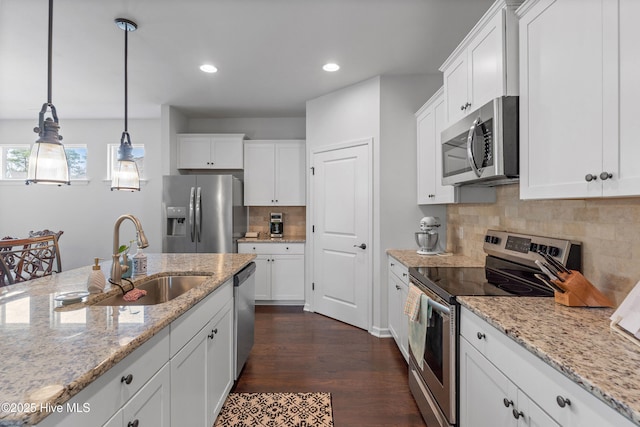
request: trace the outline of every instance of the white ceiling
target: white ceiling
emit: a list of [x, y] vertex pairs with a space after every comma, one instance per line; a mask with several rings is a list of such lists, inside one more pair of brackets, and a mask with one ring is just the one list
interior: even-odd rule
[[[61, 118], [119, 118], [123, 116], [124, 52], [124, 33], [113, 22], [118, 16], [137, 21], [138, 30], [129, 34], [129, 117], [159, 117], [161, 104], [175, 105], [191, 117], [271, 117], [304, 116], [305, 101], [377, 75], [438, 73], [438, 68], [494, 0], [55, 0], [53, 38], [53, 102]], [[46, 97], [48, 0], [0, 0], [0, 119], [35, 118]], [[336, 61], [342, 67], [337, 73], [326, 73], [320, 66], [329, 61]], [[219, 70], [217, 74], [205, 74], [197, 67], [206, 62], [216, 65]]]

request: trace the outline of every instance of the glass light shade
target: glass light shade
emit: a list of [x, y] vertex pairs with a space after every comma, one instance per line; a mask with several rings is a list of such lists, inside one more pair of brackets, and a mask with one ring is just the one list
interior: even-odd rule
[[122, 160], [118, 162], [112, 181], [111, 190], [136, 191], [140, 191], [140, 185], [139, 172], [135, 161], [131, 160]]
[[28, 172], [26, 183], [29, 184], [34, 183], [53, 184], [57, 185], [70, 184], [69, 176], [69, 172], [66, 154], [63, 145], [58, 142], [44, 142], [36, 141], [32, 147], [29, 159]]

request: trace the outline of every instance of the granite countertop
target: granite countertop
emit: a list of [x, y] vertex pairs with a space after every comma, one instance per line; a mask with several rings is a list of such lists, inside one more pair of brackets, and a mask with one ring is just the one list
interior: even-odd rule
[[[36, 403], [36, 407], [61, 405], [225, 282], [256, 257], [252, 254], [148, 254], [148, 275], [133, 279], [134, 283], [150, 278], [168, 274], [183, 274], [212, 275], [203, 284], [166, 303], [147, 306], [129, 306], [126, 311], [120, 312], [119, 307], [95, 306], [91, 304], [119, 292], [119, 288], [107, 289], [104, 294], [90, 295], [87, 301], [63, 306], [53, 298], [64, 292], [86, 290], [86, 282], [91, 270], [90, 266], [71, 270], [27, 282], [0, 288], [0, 352], [2, 359], [0, 370], [0, 402], [12, 404]], [[48, 415], [38, 410], [34, 412], [10, 412], [4, 404], [0, 409], [0, 426], [25, 425], [35, 424]], [[110, 263], [102, 263], [102, 269], [108, 277]]]
[[610, 317], [614, 309], [568, 307], [555, 303], [553, 298], [499, 297], [458, 297], [459, 302], [576, 383], [635, 423], [640, 424], [640, 347], [610, 328]]
[[242, 238], [238, 239], [238, 243], [305, 243], [307, 239], [303, 236], [287, 235], [281, 238], [272, 238], [267, 235], [263, 235], [262, 232], [258, 238]]
[[407, 267], [454, 267], [458, 266], [471, 267], [484, 267], [484, 260], [478, 261], [466, 256], [453, 254], [444, 256], [440, 255], [421, 255], [417, 254], [416, 250], [404, 250], [390, 249], [386, 251], [388, 255], [392, 256]]

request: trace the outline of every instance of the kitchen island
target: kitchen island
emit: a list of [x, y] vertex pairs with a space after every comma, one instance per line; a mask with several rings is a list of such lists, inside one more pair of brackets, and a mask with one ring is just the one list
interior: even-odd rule
[[[76, 395], [145, 343], [165, 331], [169, 325], [207, 296], [225, 284], [240, 270], [256, 257], [251, 254], [148, 254], [148, 275], [133, 279], [134, 284], [147, 279], [164, 275], [206, 275], [211, 277], [197, 287], [168, 302], [156, 305], [119, 307], [115, 306], [93, 306], [96, 302], [122, 291], [108, 287], [104, 294], [91, 295], [82, 302], [62, 306], [54, 297], [66, 292], [86, 290], [86, 282], [92, 267], [84, 267], [0, 289], [0, 353], [3, 359], [0, 375], [0, 426], [33, 425], [46, 418], [50, 412]], [[109, 263], [103, 263], [102, 268], [108, 277]]]

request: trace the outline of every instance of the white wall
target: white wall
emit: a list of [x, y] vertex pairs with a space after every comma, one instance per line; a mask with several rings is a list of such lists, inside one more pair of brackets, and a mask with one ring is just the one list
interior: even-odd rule
[[197, 133], [244, 133], [246, 139], [305, 139], [305, 117], [275, 117], [273, 118], [193, 118], [189, 119], [186, 132]]
[[[120, 142], [123, 125], [122, 120], [65, 120], [61, 119], [61, 134], [67, 144], [88, 144], [87, 164], [89, 179], [88, 184], [72, 184], [68, 186], [29, 185], [0, 183], [0, 236], [26, 237], [30, 230], [48, 229], [65, 231], [60, 240], [62, 266], [63, 270], [91, 264], [94, 257], [105, 258], [105, 263], [110, 263], [113, 241], [113, 226], [118, 216], [129, 212], [140, 219], [150, 243], [149, 252], [161, 252], [160, 220], [161, 174], [161, 158], [160, 121], [156, 119], [142, 120], [129, 120], [129, 130], [133, 144], [145, 144], [145, 172], [149, 183], [141, 185], [141, 191], [134, 193], [128, 192], [110, 191], [110, 182], [103, 182], [107, 175], [107, 144]], [[0, 125], [0, 140], [20, 144], [32, 144], [37, 136], [31, 131], [35, 125], [33, 120], [1, 120]], [[129, 220], [121, 226], [121, 243], [135, 238], [135, 229]]]
[[[366, 138], [373, 138], [374, 199], [373, 216], [374, 220], [373, 229], [372, 325], [371, 333], [384, 336], [387, 332], [387, 294], [386, 249], [399, 248], [415, 247], [414, 232], [418, 230], [419, 220], [426, 215], [438, 215], [444, 221], [446, 217], [445, 207], [420, 208], [416, 204], [416, 129], [414, 113], [442, 85], [441, 76], [385, 76], [373, 78], [331, 93], [307, 102], [307, 143], [308, 157], [314, 148]], [[307, 283], [311, 282], [311, 266], [308, 258]], [[312, 208], [307, 209], [307, 224], [309, 228]]]

